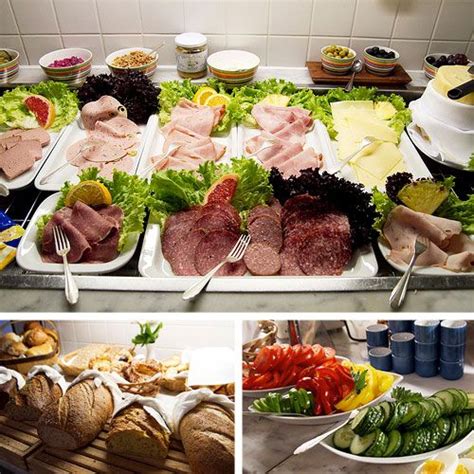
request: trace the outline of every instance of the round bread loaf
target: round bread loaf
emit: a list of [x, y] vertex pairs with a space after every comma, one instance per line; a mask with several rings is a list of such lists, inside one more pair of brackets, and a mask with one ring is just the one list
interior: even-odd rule
[[10, 398], [15, 396], [18, 390], [17, 381], [14, 377], [7, 382], [0, 384], [0, 410], [4, 409]]

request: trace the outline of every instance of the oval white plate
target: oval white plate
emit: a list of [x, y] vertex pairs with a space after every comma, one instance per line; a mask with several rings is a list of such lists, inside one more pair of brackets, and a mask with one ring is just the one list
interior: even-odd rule
[[[266, 415], [266, 418], [286, 424], [299, 425], [311, 425], [315, 426], [317, 425], [332, 424], [343, 420], [349, 416], [352, 411], [345, 412], [328, 415], [301, 417], [302, 416], [297, 417], [273, 415], [270, 416]], [[379, 402], [390, 393], [390, 390], [403, 381], [403, 376], [395, 373], [389, 373], [394, 376], [394, 382], [389, 390], [370, 402], [358, 408], [360, 410], [368, 406], [371, 406]], [[257, 411], [253, 410], [249, 406], [249, 411], [255, 412]]]
[[353, 454], [336, 449], [333, 444], [331, 435], [320, 443], [324, 447], [335, 454], [354, 461], [373, 464], [402, 464], [418, 462], [428, 459], [441, 452], [451, 448], [459, 454], [470, 448], [472, 444], [471, 437], [472, 433], [469, 433], [466, 437], [456, 443], [431, 451], [417, 455], [398, 457], [389, 457], [385, 458], [381, 457], [368, 457], [353, 455]]
[[251, 398], [255, 399], [264, 397], [269, 393], [279, 393], [289, 391], [290, 389], [295, 387], [295, 385], [291, 385], [289, 386], [276, 388], [272, 389], [252, 390], [243, 390], [243, 396], [249, 398]]
[[[456, 272], [448, 270], [443, 268], [437, 267], [428, 267], [414, 266], [412, 274], [425, 275], [445, 276], [462, 275], [471, 276], [474, 272]], [[388, 258], [390, 251], [389, 247], [380, 236], [377, 241], [379, 249], [387, 263], [400, 272], [404, 273], [409, 265], [406, 264], [399, 264], [394, 262]], [[471, 240], [474, 240], [473, 236], [471, 236]]]
[[[39, 218], [43, 215], [53, 213], [61, 193], [55, 193], [44, 200], [39, 206], [32, 217], [23, 237], [17, 249], [16, 260], [19, 266], [24, 269], [30, 271], [44, 273], [63, 273], [63, 265], [55, 263], [47, 263], [43, 262], [36, 242], [37, 229], [36, 224]], [[136, 236], [133, 246], [121, 254], [115, 259], [106, 263], [86, 263], [70, 264], [71, 273], [82, 274], [97, 274], [108, 273], [116, 270], [127, 264], [132, 257], [138, 244], [138, 236]]]

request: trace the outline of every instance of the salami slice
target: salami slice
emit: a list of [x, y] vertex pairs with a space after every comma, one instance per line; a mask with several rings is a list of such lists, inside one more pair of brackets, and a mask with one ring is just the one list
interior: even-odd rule
[[211, 232], [217, 230], [228, 230], [232, 232], [239, 233], [239, 228], [236, 224], [233, 218], [232, 218], [224, 211], [214, 210], [214, 211], [205, 213], [200, 216], [195, 223], [195, 228], [202, 229], [205, 233]]
[[217, 210], [224, 212], [230, 216], [235, 222], [238, 228], [240, 227], [241, 221], [239, 214], [235, 208], [229, 203], [225, 202], [213, 202], [209, 203], [202, 207], [202, 212], [205, 213]]
[[268, 245], [260, 243], [251, 243], [247, 249], [244, 257], [244, 261], [248, 269], [252, 274], [262, 276], [268, 276], [277, 274], [280, 270], [281, 265], [279, 253], [272, 247]]
[[165, 230], [175, 225], [175, 224], [179, 224], [185, 221], [190, 220], [196, 220], [200, 212], [200, 208], [193, 208], [186, 210], [180, 211], [174, 214], [170, 215], [167, 219], [165, 223]]
[[193, 229], [194, 222], [190, 220], [182, 223], [167, 227], [164, 232], [162, 238], [162, 252], [165, 258], [169, 261], [172, 266], [176, 258], [179, 258], [179, 254], [186, 238]]
[[181, 244], [178, 251], [170, 263], [174, 274], [181, 276], [198, 276], [199, 274], [195, 266], [194, 261], [195, 251], [200, 242], [205, 235], [204, 231], [197, 229], [193, 229], [188, 234], [185, 239]]
[[305, 275], [301, 269], [298, 263], [297, 258], [297, 253], [294, 248], [287, 247], [285, 242], [285, 245], [282, 250], [280, 254], [281, 267], [280, 272], [281, 275], [290, 276], [300, 276]]
[[301, 210], [309, 209], [313, 209], [318, 199], [315, 197], [308, 194], [302, 194], [288, 199], [283, 207], [281, 215], [282, 221], [284, 227], [288, 218], [293, 212]]
[[256, 219], [248, 226], [248, 230], [253, 242], [258, 243], [264, 243], [274, 248], [278, 253], [282, 247], [283, 239], [282, 232], [280, 224], [272, 217], [266, 216], [261, 216]]
[[265, 216], [272, 218], [278, 222], [279, 223], [280, 223], [280, 219], [277, 213], [270, 206], [264, 205], [259, 205], [252, 209], [249, 214], [248, 219], [248, 225], [249, 225], [254, 221], [260, 217]]
[[[225, 230], [211, 231], [201, 239], [195, 250], [194, 262], [197, 271], [203, 276], [225, 259], [236, 243], [239, 237], [236, 233]], [[245, 263], [241, 261], [234, 264], [227, 264], [222, 267], [217, 274], [221, 276], [241, 275], [245, 274], [246, 270]]]

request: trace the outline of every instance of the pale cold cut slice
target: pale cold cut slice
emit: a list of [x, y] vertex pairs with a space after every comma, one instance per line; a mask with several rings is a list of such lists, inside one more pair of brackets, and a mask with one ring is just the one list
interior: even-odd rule
[[[196, 248], [195, 255], [195, 265], [196, 269], [201, 275], [205, 275], [213, 268], [224, 260], [233, 248], [239, 238], [239, 234], [225, 230], [209, 232], [205, 237], [203, 237]], [[246, 274], [246, 267], [244, 262], [241, 260], [233, 264], [227, 263], [218, 271], [217, 275], [222, 276], [240, 276]]]
[[256, 219], [247, 227], [253, 243], [263, 243], [270, 246], [279, 252], [282, 246], [283, 240], [281, 226], [277, 220], [273, 217], [265, 216], [261, 216]]
[[39, 141], [35, 140], [25, 140], [17, 143], [16, 145], [0, 154], [0, 168], [9, 180], [16, 178], [33, 167], [36, 161], [40, 160], [42, 157], [42, 149]]
[[101, 121], [111, 119], [117, 115], [125, 113], [125, 109], [120, 102], [111, 96], [103, 96], [96, 101], [90, 102], [84, 105], [81, 112], [81, 119], [85, 129], [90, 130], [94, 129], [97, 121]]
[[21, 141], [28, 140], [35, 140], [39, 142], [42, 147], [49, 145], [50, 141], [50, 137], [49, 133], [45, 130], [41, 128], [28, 129], [30, 130], [17, 129], [11, 130], [6, 132], [0, 136], [0, 140], [9, 138], [18, 137]]
[[251, 243], [247, 249], [244, 257], [244, 261], [247, 268], [252, 274], [262, 276], [268, 276], [277, 274], [280, 270], [281, 264], [279, 253], [272, 247], [268, 245], [260, 243]]
[[139, 127], [133, 122], [125, 117], [118, 116], [106, 121], [100, 121], [95, 124], [95, 131], [101, 132], [109, 136], [119, 138], [123, 138], [132, 135], [132, 136], [138, 134], [140, 131]]
[[134, 170], [136, 163], [133, 157], [129, 155], [127, 155], [117, 161], [113, 161], [109, 162], [103, 164], [100, 170], [100, 176], [108, 179], [112, 179], [114, 170], [121, 171], [131, 174]]

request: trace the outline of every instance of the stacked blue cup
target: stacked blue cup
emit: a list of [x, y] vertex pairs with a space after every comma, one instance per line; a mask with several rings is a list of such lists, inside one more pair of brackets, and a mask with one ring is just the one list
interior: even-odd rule
[[367, 350], [370, 360], [370, 351], [375, 348], [382, 347], [388, 347], [388, 326], [384, 324], [374, 324], [366, 327]]
[[436, 320], [418, 320], [414, 322], [415, 346], [415, 370], [418, 375], [424, 377], [432, 377], [437, 375], [439, 363], [439, 333], [440, 323]]
[[414, 342], [415, 338], [413, 334], [409, 332], [399, 332], [391, 335], [391, 341], [392, 361], [393, 369], [396, 373], [403, 374], [408, 374], [414, 372], [415, 368], [415, 344]]
[[409, 320], [389, 320], [388, 322], [388, 326], [390, 330], [391, 334], [394, 334], [402, 332], [413, 332], [413, 321]]
[[464, 357], [466, 341], [467, 324], [466, 321], [452, 321], [446, 320], [441, 323], [440, 336], [441, 345], [440, 358], [440, 373], [443, 378], [450, 380], [456, 380], [462, 377], [464, 373]]

